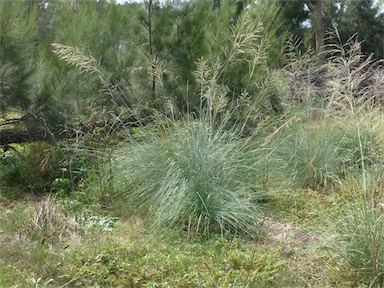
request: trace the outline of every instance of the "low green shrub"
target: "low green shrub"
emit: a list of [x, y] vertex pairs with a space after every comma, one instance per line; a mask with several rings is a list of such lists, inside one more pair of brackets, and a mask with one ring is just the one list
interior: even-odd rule
[[73, 255], [72, 263], [80, 268], [73, 282], [80, 286], [99, 285], [105, 287], [280, 287], [292, 279], [286, 269], [289, 261], [284, 257], [279, 249], [256, 247], [237, 240], [229, 241], [213, 239], [202, 243], [197, 242], [179, 241], [172, 243], [159, 239], [152, 238], [151, 240], [140, 243], [128, 243], [104, 242], [100, 243], [90, 251], [76, 251]]
[[49, 191], [52, 182], [60, 173], [59, 169], [40, 169], [42, 160], [43, 161], [47, 151], [51, 146], [45, 143], [34, 143], [25, 148], [23, 151], [9, 155], [0, 161], [0, 170], [1, 186], [4, 187], [15, 187], [19, 188], [18, 192], [30, 192], [34, 193], [38, 192]]

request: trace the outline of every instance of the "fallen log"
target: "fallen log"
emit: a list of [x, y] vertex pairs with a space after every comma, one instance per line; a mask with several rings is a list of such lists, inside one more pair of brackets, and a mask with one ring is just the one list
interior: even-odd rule
[[5, 129], [0, 129], [0, 146], [5, 146], [11, 144], [29, 142], [45, 141], [50, 142], [54, 141], [54, 140], [51, 135], [43, 131], [29, 129], [13, 128], [9, 128]]
[[152, 111], [145, 111], [139, 115], [131, 115], [125, 118], [110, 120], [103, 119], [100, 121], [91, 120], [86, 123], [79, 122], [77, 123], [68, 123], [64, 124], [60, 127], [55, 127], [51, 132], [51, 128], [46, 125], [44, 121], [40, 121], [40, 125], [36, 125], [35, 128], [31, 128], [26, 125], [28, 121], [36, 119], [33, 114], [28, 114], [22, 117], [5, 120], [0, 122], [0, 147], [10, 144], [15, 144], [27, 142], [33, 142], [44, 141], [53, 143], [65, 139], [79, 138], [93, 135], [95, 131], [99, 131], [102, 127], [105, 133], [111, 135], [123, 129], [126, 129], [130, 127], [142, 127], [147, 125], [153, 121], [153, 114], [149, 113]]

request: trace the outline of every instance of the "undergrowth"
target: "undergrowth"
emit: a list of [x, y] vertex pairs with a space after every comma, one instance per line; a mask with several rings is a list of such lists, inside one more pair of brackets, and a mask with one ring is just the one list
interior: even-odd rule
[[155, 227], [178, 225], [187, 231], [189, 235], [197, 235], [208, 236], [214, 232], [223, 234], [227, 231], [247, 234], [253, 236], [261, 217], [261, 205], [257, 203], [257, 199], [261, 192], [258, 186], [258, 161], [253, 150], [247, 150], [246, 142], [232, 131], [216, 130], [201, 121], [197, 120], [171, 125], [161, 132], [150, 135], [139, 141], [129, 141], [119, 152], [115, 162], [128, 188], [133, 189], [126, 192], [126, 199], [136, 201], [139, 205], [139, 209], [144, 209], [154, 217]]
[[348, 118], [336, 120], [326, 119], [318, 122], [314, 125], [310, 123], [299, 123], [284, 129], [275, 140], [272, 146], [273, 151], [270, 158], [272, 163], [278, 163], [285, 168], [282, 174], [287, 185], [291, 184], [301, 187], [308, 187], [314, 189], [321, 189], [329, 187], [333, 185], [340, 185], [341, 181], [345, 176], [360, 170], [363, 164], [368, 167], [379, 161], [382, 153], [382, 149], [380, 144], [382, 140], [382, 136], [378, 125], [373, 126], [369, 124], [381, 120], [371, 114], [371, 118], [367, 117], [362, 123], [359, 136], [352, 119]]

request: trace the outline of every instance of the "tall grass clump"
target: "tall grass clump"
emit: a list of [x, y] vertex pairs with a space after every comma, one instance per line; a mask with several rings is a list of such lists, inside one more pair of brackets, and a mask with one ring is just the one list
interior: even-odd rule
[[[136, 201], [141, 208], [153, 215], [155, 227], [168, 226], [180, 226], [192, 236], [204, 237], [214, 233], [222, 234], [227, 232], [242, 233], [254, 236], [255, 229], [260, 220], [260, 205], [257, 200], [259, 191], [258, 183], [262, 181], [263, 171], [258, 169], [261, 158], [255, 156], [260, 150], [259, 145], [263, 140], [255, 142], [255, 134], [259, 135], [261, 123], [265, 117], [266, 106], [272, 109], [271, 91], [273, 87], [273, 77], [267, 73], [267, 50], [269, 46], [264, 38], [263, 27], [251, 19], [248, 14], [239, 18], [229, 34], [221, 54], [213, 59], [201, 59], [196, 62], [196, 69], [193, 75], [199, 88], [200, 105], [190, 110], [195, 112], [178, 120], [161, 117], [153, 129], [145, 128], [140, 136], [130, 137], [130, 141], [117, 152], [115, 161], [124, 182], [127, 198]], [[243, 88], [239, 94], [234, 92], [231, 81], [235, 72], [243, 78], [239, 82]]]
[[350, 121], [358, 121], [356, 123], [345, 125], [345, 136], [342, 144], [344, 149], [347, 150], [349, 155], [346, 163], [346, 167], [350, 172], [361, 171], [363, 169], [371, 169], [371, 167], [381, 162], [382, 157], [384, 151], [381, 144], [383, 140], [383, 135], [382, 131], [383, 119], [380, 115], [379, 117], [373, 113], [366, 113], [366, 115], [362, 117], [361, 116], [351, 120], [348, 117], [345, 122]]
[[354, 34], [344, 45], [341, 40], [340, 36], [336, 28], [329, 35], [331, 43], [327, 46], [329, 59], [324, 68], [327, 72], [326, 90], [328, 99], [327, 104], [328, 111], [332, 114], [348, 114], [356, 115], [360, 113], [369, 111], [374, 108], [376, 96], [373, 92], [375, 89], [366, 83], [368, 78], [369, 80], [370, 75], [376, 68], [378, 64], [373, 59], [373, 55], [367, 56], [361, 53], [361, 43], [356, 40]]
[[375, 112], [376, 108], [374, 89], [365, 83], [370, 73], [378, 65], [373, 60], [373, 55], [366, 57], [360, 53], [360, 43], [351, 38], [343, 45], [336, 29], [333, 36], [337, 43], [329, 45], [331, 57], [327, 64], [328, 72], [330, 76], [327, 85], [329, 98], [328, 103], [328, 112], [334, 116], [343, 116], [345, 120], [351, 122], [344, 146], [344, 150], [349, 150], [349, 157], [346, 165], [353, 168], [346, 176], [346, 180], [342, 183], [341, 192], [347, 192], [353, 199], [352, 203], [348, 203], [347, 208], [340, 206], [341, 215], [336, 221], [332, 221], [336, 239], [333, 244], [334, 251], [344, 259], [355, 278], [356, 285], [366, 285], [370, 287], [384, 287], [384, 206], [383, 187], [382, 140], [382, 117], [377, 117]]
[[381, 166], [379, 174], [377, 168], [370, 169], [367, 173], [366, 189], [368, 194], [367, 198], [362, 195], [362, 182], [360, 177], [353, 179], [348, 187], [350, 189], [355, 200], [345, 208], [340, 207], [342, 214], [339, 219], [333, 222], [336, 239], [332, 246], [335, 252], [345, 260], [355, 279], [358, 284], [369, 285], [369, 287], [383, 287], [384, 283], [384, 243], [383, 239], [384, 231], [384, 219], [383, 170]]
[[384, 174], [382, 142], [383, 136], [382, 130], [383, 124], [383, 117], [373, 111], [369, 112], [365, 111], [364, 115], [353, 115], [354, 125], [350, 125], [346, 135], [345, 148], [350, 150], [347, 164], [348, 172], [340, 187], [340, 193], [348, 199], [353, 199], [346, 207], [340, 207], [341, 215], [333, 222], [336, 239], [333, 246], [335, 252], [344, 259], [355, 278], [356, 284], [365, 285], [369, 287], [383, 287], [384, 283], [384, 194]]
[[274, 141], [272, 145], [273, 149], [271, 161], [284, 167], [282, 175], [289, 182], [302, 187], [308, 187], [313, 189], [330, 187], [331, 184], [340, 184], [342, 179], [348, 174], [360, 172], [363, 166], [367, 168], [375, 164], [380, 158], [380, 154], [382, 153], [381, 142], [382, 137], [378, 131], [377, 125], [370, 125], [371, 122], [361, 125], [358, 134], [355, 124], [348, 118], [331, 122], [326, 119], [317, 123], [317, 125], [301, 123], [293, 126], [288, 127], [282, 131]]
[[227, 231], [252, 234], [260, 219], [260, 207], [255, 201], [256, 177], [257, 173], [255, 161], [251, 151], [247, 151], [245, 143], [233, 131], [215, 130], [205, 122], [200, 120], [190, 121], [177, 124], [173, 124], [161, 133], [155, 133], [137, 141], [131, 141], [119, 151], [116, 162], [126, 183], [133, 191], [128, 191], [127, 198], [137, 200], [141, 207], [154, 216], [154, 223], [155, 227], [176, 225], [182, 227], [191, 235], [207, 236], [213, 232], [223, 233]]
[[317, 103], [318, 93], [316, 90], [316, 82], [322, 79], [315, 79], [317, 73], [317, 76], [321, 68], [317, 64], [317, 58], [314, 50], [309, 48], [307, 51], [303, 52], [302, 49], [303, 41], [292, 35], [288, 35], [286, 46], [286, 52], [284, 56], [285, 60], [284, 67], [281, 71], [285, 77], [285, 94], [282, 98], [286, 104], [301, 104], [308, 107], [322, 103]]
[[296, 127], [289, 128], [284, 132], [275, 140], [272, 161], [279, 163], [285, 168], [284, 177], [293, 184], [303, 187], [308, 187], [314, 189], [327, 186], [338, 181], [344, 168], [344, 164], [348, 158], [348, 151], [342, 148], [343, 135], [342, 131], [336, 127], [325, 125], [321, 125], [313, 127], [307, 126], [301, 124]]

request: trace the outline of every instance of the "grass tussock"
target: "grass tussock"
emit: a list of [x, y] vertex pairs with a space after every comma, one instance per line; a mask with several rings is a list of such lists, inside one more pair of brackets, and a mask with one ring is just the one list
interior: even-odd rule
[[155, 226], [170, 226], [177, 225], [188, 231], [192, 235], [208, 235], [213, 232], [218, 232], [222, 234], [227, 231], [252, 234], [260, 219], [260, 205], [255, 202], [257, 198], [257, 161], [254, 157], [253, 151], [248, 151], [246, 143], [231, 131], [216, 130], [201, 121], [188, 121], [168, 128], [162, 133], [155, 133], [141, 142], [130, 142], [119, 151], [116, 163], [128, 184], [134, 190], [126, 192], [129, 199], [133, 198], [154, 216]]
[[337, 224], [338, 241], [337, 242], [340, 246], [337, 251], [346, 261], [356, 277], [355, 281], [367, 284], [371, 287], [382, 287], [384, 283], [384, 243], [382, 239], [384, 232], [384, 215], [382, 206], [376, 207], [369, 201], [364, 203], [354, 203], [345, 211], [345, 215]]
[[338, 207], [341, 212], [337, 219], [331, 226], [335, 233], [336, 241], [334, 246], [332, 246], [334, 252], [345, 260], [354, 277], [354, 281], [359, 284], [367, 285], [370, 287], [382, 287], [384, 284], [384, 244], [383, 240], [384, 230], [384, 209], [383, 178], [383, 167], [376, 165], [368, 168], [365, 172], [366, 177], [364, 183], [360, 175], [350, 175], [342, 187], [342, 193], [349, 193], [348, 202], [343, 205]]
[[339, 142], [342, 136], [336, 129], [324, 127], [308, 127], [302, 126], [288, 133], [278, 145], [276, 152], [276, 161], [281, 162], [287, 168], [288, 176], [292, 183], [297, 184], [303, 187], [309, 187], [314, 189], [320, 187], [325, 187], [333, 183], [338, 181], [345, 161], [347, 156], [345, 151], [342, 148]]
[[376, 120], [363, 119], [358, 130], [352, 121], [347, 118], [331, 122], [327, 119], [320, 121], [315, 125], [311, 123], [306, 124], [300, 123], [285, 129], [277, 138], [272, 146], [273, 150], [271, 161], [285, 167], [283, 175], [288, 180], [286, 182], [303, 187], [308, 187], [313, 189], [330, 187], [333, 185], [341, 185], [341, 180], [345, 178], [349, 173], [355, 173], [361, 169], [364, 164], [367, 167], [379, 161], [382, 153], [381, 142], [382, 136], [378, 125], [369, 125]]

